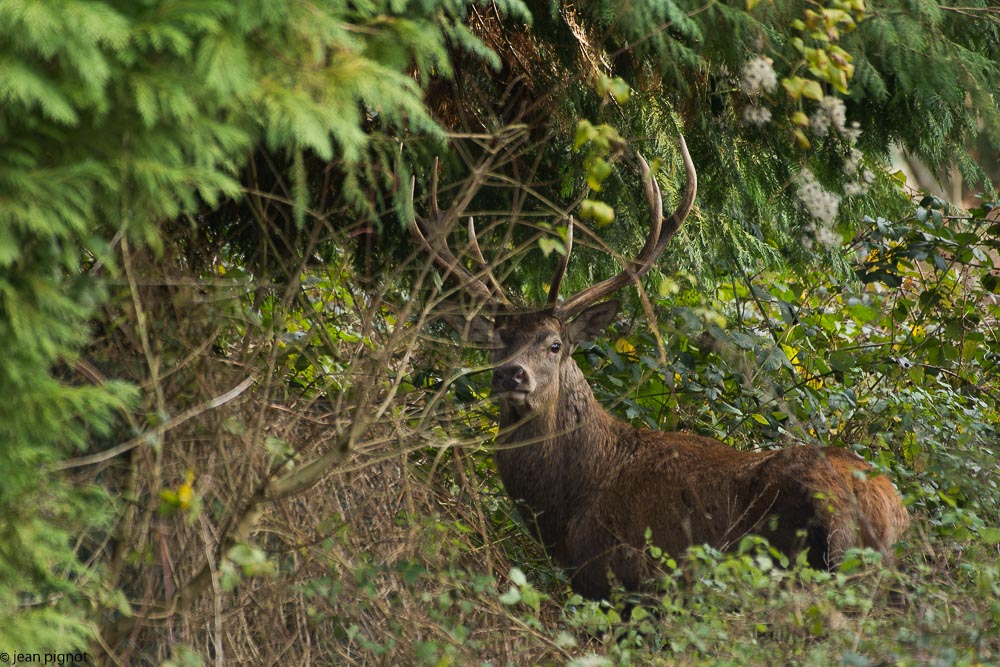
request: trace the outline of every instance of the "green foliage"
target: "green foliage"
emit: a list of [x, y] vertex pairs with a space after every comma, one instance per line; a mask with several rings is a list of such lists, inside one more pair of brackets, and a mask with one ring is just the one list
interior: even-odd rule
[[[458, 1], [419, 4], [334, 2], [321, 6], [292, 2], [37, 2], [9, 0], [0, 3], [0, 101], [0, 337], [0, 390], [8, 398], [0, 412], [0, 466], [5, 472], [0, 508], [5, 540], [0, 548], [0, 645], [21, 650], [81, 647], [91, 630], [84, 611], [98, 594], [100, 580], [79, 563], [73, 547], [74, 537], [101, 526], [106, 511], [52, 470], [53, 463], [110, 434], [112, 419], [136, 398], [136, 391], [113, 381], [87, 387], [73, 371], [78, 351], [89, 338], [88, 323], [106, 295], [100, 281], [117, 278], [116, 242], [126, 239], [160, 247], [160, 221], [187, 216], [242, 193], [237, 177], [255, 144], [301, 159], [302, 150], [341, 163], [348, 174], [356, 173], [374, 137], [369, 125], [443, 136], [423, 102], [421, 83], [409, 73], [415, 63], [423, 80], [452, 71], [448, 44], [497, 61], [462, 22], [470, 4]], [[367, 201], [362, 190], [350, 178], [343, 194], [354, 201]], [[295, 199], [301, 225], [305, 200], [300, 186]], [[506, 2], [505, 10], [527, 16], [519, 2]]]
[[[760, 538], [746, 538], [731, 555], [700, 547], [692, 548], [683, 566], [665, 560], [661, 590], [624, 615], [621, 607], [569, 599], [564, 612], [569, 625], [601, 638], [584, 664], [630, 665], [645, 664], [739, 665], [765, 663], [818, 665], [891, 663], [909, 665], [933, 658], [944, 664], [971, 664], [996, 658], [991, 642], [994, 632], [936, 627], [925, 605], [900, 603], [896, 595], [941, 594], [933, 579], [921, 581], [918, 574], [865, 571], [880, 560], [880, 554], [868, 551], [852, 552], [838, 572], [818, 572], [798, 563], [778, 565], [782, 557]], [[980, 585], [996, 585], [996, 568], [989, 568]], [[967, 578], [960, 585], [970, 590], [977, 585]], [[986, 605], [976, 605], [979, 614]]]
[[[496, 580], [491, 576], [467, 570], [462, 563], [472, 549], [469, 539], [472, 528], [437, 515], [433, 517], [400, 517], [397, 524], [421, 529], [422, 536], [414, 555], [385, 562], [369, 553], [350, 552], [351, 572], [345, 572], [333, 561], [327, 574], [304, 584], [301, 591], [310, 604], [312, 622], [330, 629], [320, 640], [325, 652], [362, 663], [378, 659], [392, 659], [418, 665], [466, 664], [499, 639], [477, 631], [476, 622], [511, 605], [522, 604], [537, 612], [542, 597], [516, 568], [511, 571], [511, 589], [498, 597]], [[345, 528], [325, 547], [330, 555], [338, 552], [338, 543], [348, 544], [353, 535]], [[368, 618], [382, 616], [385, 627], [372, 629]], [[525, 621], [532, 627], [541, 627], [536, 619]]]
[[[445, 664], [512, 655], [510, 636], [530, 646], [537, 663], [916, 663], [970, 664], [997, 660], [999, 497], [997, 490], [997, 224], [986, 206], [960, 220], [930, 197], [912, 207], [886, 157], [896, 142], [941, 175], [954, 165], [983, 186], [986, 172], [966, 150], [977, 139], [983, 162], [999, 147], [1000, 23], [986, 0], [962, 7], [904, 0], [705, 3], [693, 0], [551, 4], [449, 0], [421, 2], [107, 2], [0, 0], [0, 392], [6, 399], [0, 413], [0, 648], [23, 651], [81, 648], [93, 637], [95, 619], [128, 620], [135, 608], [167, 610], [163, 627], [204, 638], [170, 601], [193, 571], [214, 576], [218, 622], [263, 627], [228, 609], [258, 609], [255, 595], [301, 577], [308, 638], [346, 660]], [[648, 333], [633, 325], [646, 315], [633, 300], [617, 339], [581, 352], [603, 402], [638, 424], [711, 433], [740, 448], [819, 443], [852, 448], [895, 478], [918, 522], [895, 571], [815, 573], [751, 539], [732, 556], [699, 549], [683, 565], [661, 553], [666, 577], [651, 607], [567, 600], [565, 578], [526, 537], [479, 447], [494, 431], [483, 374], [414, 345], [423, 276], [404, 228], [384, 223], [389, 214], [410, 222], [409, 179], [426, 184], [434, 153], [443, 154], [442, 195], [484, 154], [496, 158], [469, 208], [489, 218], [484, 246], [499, 250], [513, 291], [538, 295], [567, 238], [556, 226], [571, 212], [599, 230], [599, 241], [585, 233], [565, 285], [577, 289], [614, 271], [643, 242], [649, 214], [628, 155], [647, 155], [669, 206], [682, 188], [676, 130], [687, 136], [701, 178], [698, 205], [646, 292], [663, 326]], [[287, 525], [235, 540], [231, 520], [317, 442], [326, 456], [330, 435], [375, 415], [348, 467], [365, 480], [307, 500], [360, 510], [326, 535], [291, 498], [269, 504]], [[207, 359], [264, 376], [261, 406], [307, 405], [283, 431], [259, 414], [195, 422], [190, 450], [165, 437], [213, 373], [177, 369]], [[145, 289], [128, 270], [150, 257], [166, 266], [163, 304], [219, 328], [182, 350], [183, 336], [141, 309]], [[94, 333], [118, 353], [88, 359], [82, 352]], [[278, 632], [272, 610], [303, 609], [300, 599], [275, 597], [265, 626]], [[124, 440], [135, 458], [67, 459], [104, 452]], [[204, 655], [177, 644], [169, 664], [202, 664]], [[136, 573], [149, 589], [123, 591], [122, 572]], [[146, 647], [163, 643], [156, 628], [138, 628]], [[891, 605], [897, 590], [919, 601], [908, 608]], [[520, 256], [526, 238], [546, 262]]]
[[[1000, 147], [1000, 119], [996, 97], [1000, 24], [982, 1], [967, 11], [937, 3], [883, 2], [767, 2], [745, 3], [649, 2], [576, 4], [571, 20], [582, 54], [577, 61], [561, 62], [563, 76], [552, 81], [529, 69], [539, 95], [537, 118], [562, 130], [542, 149], [550, 171], [560, 174], [561, 195], [567, 199], [597, 184], [603, 201], [613, 204], [617, 222], [601, 232], [610, 245], [626, 255], [629, 243], [641, 237], [647, 216], [633, 168], [619, 165], [610, 179], [594, 169], [600, 165], [590, 153], [568, 160], [570, 146], [577, 148], [599, 126], [612, 126], [630, 148], [647, 156], [675, 160], [674, 133], [684, 131], [699, 173], [699, 210], [680, 233], [677, 245], [686, 248], [667, 261], [709, 283], [732, 272], [829, 263], [827, 249], [863, 230], [863, 214], [894, 217], [902, 204], [898, 187], [889, 178], [886, 160], [895, 144], [924, 161], [938, 175], [946, 175], [954, 162], [974, 187], [989, 186], [965, 149], [981, 135], [983, 144], [978, 154], [988, 163]], [[566, 282], [578, 286], [617, 270], [608, 253], [593, 253]], [[532, 32], [557, 53], [564, 53], [565, 32]], [[676, 167], [660, 174], [668, 199], [682, 179]], [[465, 86], [486, 89], [493, 83], [467, 75]], [[609, 96], [614, 81], [631, 91], [628, 98]], [[479, 107], [469, 112], [487, 117], [490, 110]], [[609, 217], [602, 213], [597, 224], [608, 224]], [[559, 93], [541, 94], [553, 86]]]
[[[953, 159], [969, 178], [981, 177], [973, 163], [956, 147], [964, 145], [979, 131], [979, 122], [995, 147], [1000, 134], [1000, 122], [995, 91], [987, 82], [997, 78], [997, 38], [1000, 26], [993, 20], [977, 22], [974, 29], [964, 25], [963, 13], [937, 3], [888, 2], [872, 5], [869, 17], [848, 41], [848, 48], [855, 56], [857, 85], [851, 89], [859, 105], [872, 111], [877, 133], [885, 141], [901, 141], [935, 169], [945, 169]], [[905, 102], [893, 91], [899, 88], [921, 92], [911, 100]], [[988, 15], [988, 2], [974, 2], [969, 7], [970, 11]], [[966, 110], [973, 107], [977, 113], [970, 115]]]

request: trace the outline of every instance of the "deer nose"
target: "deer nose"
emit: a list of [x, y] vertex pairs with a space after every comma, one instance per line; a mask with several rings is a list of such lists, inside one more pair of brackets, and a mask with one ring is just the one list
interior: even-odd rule
[[524, 390], [527, 383], [527, 374], [525, 370], [522, 366], [515, 364], [507, 364], [494, 370], [492, 385], [493, 390], [499, 392]]

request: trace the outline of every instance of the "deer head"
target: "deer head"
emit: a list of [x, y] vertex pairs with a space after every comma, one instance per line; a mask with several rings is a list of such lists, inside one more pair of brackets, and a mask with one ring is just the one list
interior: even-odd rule
[[513, 419], [521, 419], [544, 410], [548, 406], [558, 406], [560, 393], [564, 390], [562, 379], [566, 374], [564, 364], [574, 364], [572, 353], [578, 344], [596, 339], [609, 325], [617, 312], [619, 304], [613, 300], [591, 306], [569, 321], [564, 321], [549, 311], [532, 314], [499, 315], [494, 323], [491, 350], [491, 362], [493, 366], [492, 397], [500, 403], [506, 415]]

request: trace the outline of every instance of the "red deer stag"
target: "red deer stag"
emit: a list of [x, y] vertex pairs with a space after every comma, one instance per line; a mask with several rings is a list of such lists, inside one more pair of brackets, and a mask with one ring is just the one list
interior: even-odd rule
[[532, 312], [518, 311], [504, 295], [481, 253], [470, 220], [469, 245], [476, 270], [467, 269], [447, 247], [446, 234], [472, 196], [468, 194], [447, 211], [437, 209], [436, 173], [430, 187], [429, 217], [417, 219], [413, 234], [447, 276], [456, 279], [493, 319], [478, 315], [470, 323], [471, 336], [491, 341], [492, 393], [500, 408], [500, 427], [494, 459], [506, 489], [553, 558], [571, 570], [573, 589], [593, 599], [608, 596], [612, 578], [633, 591], [656, 572], [645, 554], [647, 529], [653, 544], [678, 557], [691, 545], [706, 544], [725, 550], [750, 533], [760, 534], [792, 558], [806, 548], [808, 563], [817, 568], [835, 566], [849, 547], [867, 546], [887, 554], [910, 520], [892, 483], [852, 452], [834, 447], [798, 446], [768, 451], [740, 451], [712, 438], [684, 433], [638, 429], [608, 413], [598, 402], [572, 355], [577, 344], [599, 337], [617, 313], [617, 301], [601, 301], [649, 271], [692, 207], [696, 191], [696, 172], [682, 136], [680, 144], [687, 175], [686, 192], [676, 211], [664, 222], [660, 190], [645, 161], [639, 157], [651, 218], [651, 230], [643, 248], [624, 271], [559, 303], [559, 285], [569, 257], [569, 248], [560, 263], [545, 306]]

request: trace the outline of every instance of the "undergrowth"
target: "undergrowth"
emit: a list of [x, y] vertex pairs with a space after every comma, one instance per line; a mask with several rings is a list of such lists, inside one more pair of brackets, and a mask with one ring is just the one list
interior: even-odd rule
[[[990, 258], [997, 226], [983, 211], [963, 223], [928, 215], [894, 223], [871, 221], [871, 229], [844, 252], [859, 278], [837, 284], [821, 273], [746, 276], [710, 290], [684, 275], [666, 277], [651, 305], [659, 321], [651, 327], [639, 306], [620, 320], [613, 337], [578, 353], [602, 404], [639, 425], [708, 433], [739, 449], [820, 444], [852, 448], [895, 481], [915, 521], [889, 563], [870, 551], [852, 552], [834, 572], [816, 572], [750, 537], [730, 554], [696, 546], [689, 555], [660, 553], [662, 578], [641, 597], [620, 591], [607, 601], [585, 601], [571, 591], [566, 574], [529, 538], [492, 468], [491, 444], [496, 428], [480, 351], [464, 349], [426, 307], [395, 290], [389, 275], [376, 294], [361, 284], [344, 253], [304, 272], [299, 289], [251, 301], [240, 291], [241, 270], [222, 261], [200, 287], [214, 304], [211, 313], [172, 276], [170, 256], [133, 265], [143, 287], [134, 293], [155, 328], [161, 358], [180, 360], [160, 388], [172, 402], [216, 406], [173, 429], [168, 447], [135, 449], [120, 486], [105, 484], [122, 509], [115, 542], [95, 533], [80, 540], [80, 553], [102, 566], [127, 595], [102, 602], [103, 626], [129, 630], [119, 656], [136, 664], [499, 665], [980, 665], [1000, 662], [1000, 496], [996, 493], [998, 308], [991, 265], [963, 249], [970, 244]], [[141, 337], [124, 323], [108, 329], [92, 357], [111, 367]], [[237, 401], [219, 401], [247, 366], [261, 370], [259, 387]], [[295, 475], [328, 460], [334, 462], [303, 491], [267, 496], [274, 489], [294, 488]], [[182, 591], [196, 591], [189, 609], [173, 614], [156, 605]], [[95, 467], [79, 483], [100, 481], [108, 468]], [[190, 353], [206, 340], [215, 346], [201, 357]]]

